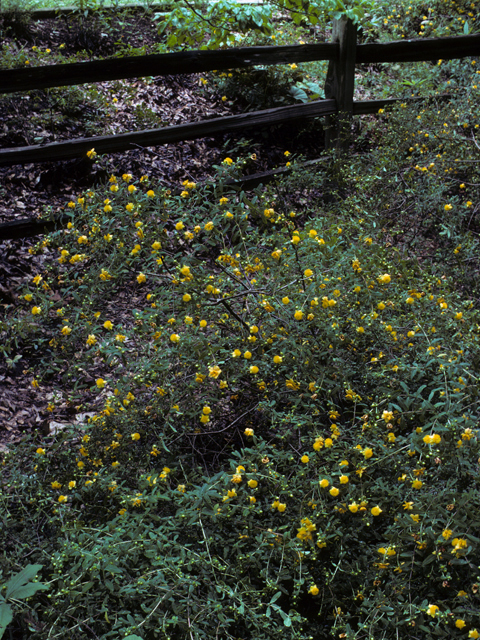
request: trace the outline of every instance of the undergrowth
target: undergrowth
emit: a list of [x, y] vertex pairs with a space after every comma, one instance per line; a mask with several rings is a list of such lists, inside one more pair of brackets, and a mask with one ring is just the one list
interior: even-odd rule
[[57, 390], [49, 411], [66, 398], [79, 403], [92, 396], [89, 422], [54, 432], [40, 442], [28, 437], [2, 460], [2, 569], [5, 581], [29, 561], [43, 566], [39, 578], [47, 588], [15, 608], [16, 633], [39, 639], [56, 638], [231, 638], [476, 638], [480, 636], [478, 584], [480, 559], [478, 479], [479, 362], [479, 235], [478, 102], [466, 95], [455, 101], [400, 106], [373, 119], [361, 135], [379, 142], [370, 153], [342, 158], [326, 157], [315, 167], [304, 167], [284, 150], [292, 173], [271, 185], [247, 192], [226, 185], [226, 178], [240, 176], [245, 159], [225, 158], [212, 185], [201, 186], [187, 180], [176, 193], [159, 187], [144, 176], [121, 175], [65, 204], [72, 222], [41, 240], [34, 250], [46, 266], [23, 291], [0, 328], [4, 355], [42, 353], [42, 361], [32, 373], [32, 386], [51, 385]]

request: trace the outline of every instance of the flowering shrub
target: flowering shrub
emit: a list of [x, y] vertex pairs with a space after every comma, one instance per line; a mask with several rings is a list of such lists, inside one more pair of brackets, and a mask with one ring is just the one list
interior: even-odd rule
[[[37, 389], [47, 382], [70, 394], [71, 404], [87, 402], [94, 412], [86, 425], [52, 435], [40, 443], [26, 442], [4, 460], [8, 490], [2, 496], [8, 531], [23, 531], [12, 552], [15, 563], [33, 543], [50, 591], [37, 595], [29, 613], [37, 623], [31, 637], [97, 637], [200, 638], [258, 638], [479, 637], [478, 567], [480, 563], [478, 475], [479, 356], [478, 255], [479, 168], [471, 159], [475, 142], [462, 136], [457, 112], [435, 105], [417, 114], [405, 108], [382, 114], [374, 131], [382, 130], [383, 146], [361, 157], [333, 161], [321, 171], [296, 168], [283, 182], [248, 193], [226, 185], [225, 180], [241, 161], [224, 161], [216, 184], [206, 189], [186, 180], [177, 195], [128, 174], [112, 176], [108, 185], [82, 194], [64, 206], [73, 215], [67, 228], [51, 234], [36, 247], [52, 259], [22, 292], [17, 310], [2, 327], [5, 348], [40, 349], [44, 361], [32, 374]], [[439, 119], [447, 132], [440, 142], [429, 138]], [[472, 105], [468, 127], [474, 137], [479, 116]], [[41, 543], [34, 542], [29, 531], [40, 531]]]

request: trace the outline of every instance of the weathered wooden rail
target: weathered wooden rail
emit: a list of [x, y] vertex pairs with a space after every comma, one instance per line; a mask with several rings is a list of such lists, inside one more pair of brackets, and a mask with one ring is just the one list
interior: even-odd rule
[[5, 93], [136, 77], [168, 75], [247, 67], [319, 60], [329, 60], [329, 66], [325, 89], [327, 100], [192, 123], [177, 126], [109, 136], [103, 136], [0, 150], [0, 165], [33, 162], [60, 160], [84, 154], [93, 147], [100, 153], [130, 149], [132, 144], [151, 146], [235, 131], [249, 127], [265, 126], [294, 119], [337, 115], [336, 120], [328, 119], [327, 143], [332, 145], [335, 140], [338, 149], [345, 149], [348, 144], [349, 121], [353, 115], [369, 113], [392, 101], [353, 102], [355, 65], [364, 63], [401, 62], [456, 58], [467, 56], [480, 55], [480, 35], [463, 36], [428, 40], [419, 39], [381, 44], [357, 44], [357, 32], [351, 21], [337, 19], [334, 23], [333, 42], [308, 45], [240, 48], [218, 51], [195, 51], [167, 54], [129, 57], [118, 59], [31, 68], [0, 70], [0, 93]]
[[[353, 101], [355, 66], [361, 64], [426, 61], [480, 55], [480, 34], [436, 39], [417, 39], [377, 44], [357, 44], [357, 30], [351, 21], [342, 19], [334, 21], [332, 42], [307, 45], [237, 48], [219, 51], [194, 51], [157, 55], [140, 56], [80, 63], [29, 68], [0, 70], [0, 93], [6, 93], [138, 77], [205, 72], [217, 70], [320, 60], [329, 60], [329, 66], [325, 86], [326, 99], [307, 103], [161, 128], [108, 136], [101, 136], [0, 150], [0, 165], [61, 160], [85, 155], [88, 150], [94, 148], [98, 153], [115, 152], [131, 149], [134, 145], [153, 146], [244, 130], [251, 127], [267, 126], [301, 118], [326, 117], [326, 146], [343, 153], [348, 147], [352, 116], [375, 113], [381, 108], [398, 102], [396, 98], [368, 101]], [[0, 225], [0, 239], [15, 238], [42, 233], [41, 229], [51, 228], [52, 224], [27, 219], [5, 225]]]

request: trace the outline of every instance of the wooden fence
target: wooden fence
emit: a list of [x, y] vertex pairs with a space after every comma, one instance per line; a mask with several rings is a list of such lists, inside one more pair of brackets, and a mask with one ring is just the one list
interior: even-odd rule
[[303, 104], [277, 108], [157, 129], [107, 136], [100, 136], [0, 150], [0, 165], [59, 160], [76, 157], [93, 148], [99, 153], [114, 152], [130, 149], [135, 145], [152, 146], [243, 130], [249, 127], [266, 126], [295, 119], [325, 116], [340, 116], [329, 120], [328, 142], [342, 151], [348, 144], [349, 121], [352, 116], [376, 112], [380, 107], [393, 103], [395, 99], [375, 101], [353, 101], [355, 65], [365, 63], [424, 61], [480, 55], [480, 35], [465, 36], [436, 39], [419, 39], [379, 44], [357, 44], [357, 30], [351, 21], [342, 19], [334, 21], [333, 42], [308, 45], [236, 48], [219, 51], [196, 51], [131, 57], [90, 62], [17, 69], [0, 70], [0, 93], [5, 93], [137, 77], [170, 75], [249, 67], [257, 65], [287, 64], [318, 60], [329, 60], [329, 66], [325, 87], [326, 99]]
[[[130, 149], [136, 145], [147, 147], [227, 133], [299, 119], [323, 116], [327, 117], [326, 144], [340, 152], [348, 147], [352, 116], [375, 113], [381, 108], [396, 103], [397, 99], [353, 101], [356, 64], [427, 61], [480, 55], [480, 35], [476, 35], [431, 39], [417, 39], [378, 44], [357, 44], [357, 30], [351, 21], [342, 19], [334, 21], [332, 42], [308, 45], [238, 48], [219, 51], [192, 51], [159, 55], [140, 56], [90, 62], [19, 69], [0, 70], [0, 93], [5, 93], [137, 77], [182, 74], [251, 67], [257, 65], [287, 64], [328, 59], [329, 65], [325, 86], [326, 99], [303, 104], [276, 108], [156, 129], [106, 136], [101, 136], [0, 150], [0, 165], [61, 160], [84, 155], [94, 147], [97, 153], [116, 152]], [[26, 219], [0, 225], [0, 240], [37, 235], [53, 228], [61, 220], [48, 222]]]

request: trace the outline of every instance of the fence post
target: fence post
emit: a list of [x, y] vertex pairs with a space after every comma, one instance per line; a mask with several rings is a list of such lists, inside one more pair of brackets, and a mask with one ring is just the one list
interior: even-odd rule
[[340, 154], [348, 150], [353, 109], [353, 100], [355, 77], [355, 68], [357, 37], [357, 27], [350, 19], [341, 18], [333, 20], [332, 41], [339, 44], [339, 54], [337, 59], [329, 62], [325, 86], [325, 99], [336, 99], [338, 112], [337, 116], [328, 116], [326, 120], [326, 149], [335, 147]]

